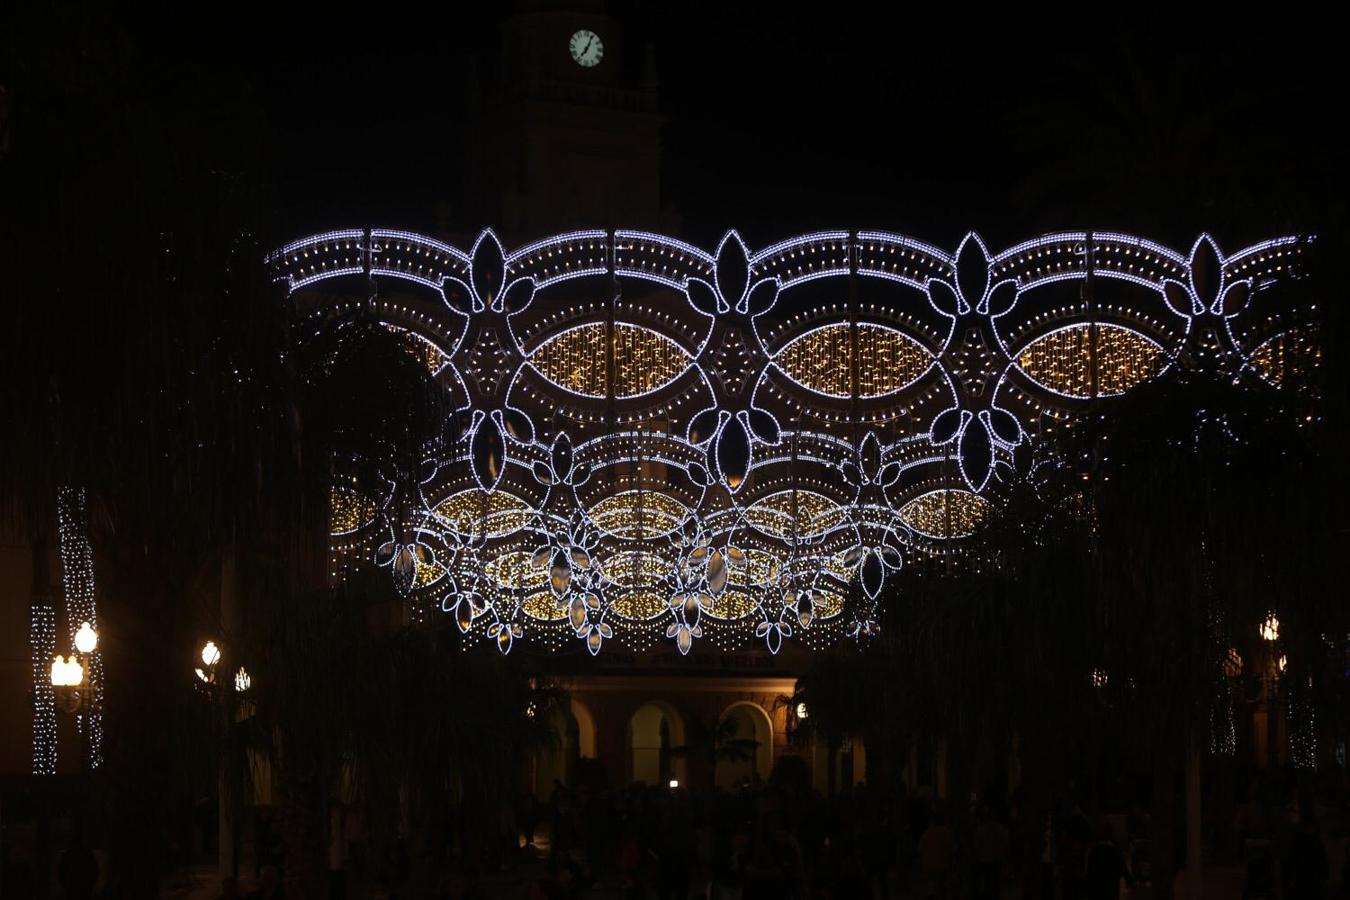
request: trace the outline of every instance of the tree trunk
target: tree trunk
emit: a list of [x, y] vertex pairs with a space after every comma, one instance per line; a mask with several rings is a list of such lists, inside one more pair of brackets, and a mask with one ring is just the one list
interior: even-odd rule
[[223, 884], [238, 878], [238, 823], [240, 803], [238, 749], [235, 739], [233, 674], [238, 665], [236, 650], [240, 635], [237, 573], [235, 544], [231, 543], [223, 551], [221, 562], [220, 601], [220, 618], [224, 648], [217, 670], [217, 689], [219, 693], [222, 734], [218, 765], [218, 874]]
[[1173, 882], [1177, 867], [1176, 783], [1179, 765], [1175, 747], [1161, 739], [1154, 748], [1151, 817], [1152, 870], [1153, 896], [1159, 900], [1173, 900]]
[[1202, 757], [1198, 738], [1193, 734], [1188, 745], [1185, 776], [1186, 788], [1186, 900], [1202, 900], [1203, 887], [1202, 858], [1202, 817], [1201, 772]]

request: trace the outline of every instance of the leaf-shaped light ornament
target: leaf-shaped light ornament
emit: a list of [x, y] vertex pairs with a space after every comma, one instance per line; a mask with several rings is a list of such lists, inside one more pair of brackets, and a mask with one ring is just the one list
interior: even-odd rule
[[714, 549], [708, 554], [707, 571], [707, 585], [710, 592], [715, 596], [720, 596], [725, 589], [728, 579], [728, 568], [726, 558], [720, 549]]
[[1015, 447], [1021, 443], [1023, 432], [1019, 421], [1013, 414], [997, 406], [992, 406], [986, 411], [981, 411], [980, 418], [985, 422], [991, 433], [998, 442], [1008, 447]]
[[1218, 311], [1225, 287], [1222, 264], [1222, 256], [1217, 246], [1209, 235], [1205, 234], [1198, 238], [1192, 249], [1188, 267], [1189, 286], [1192, 294], [1200, 308]]
[[719, 244], [715, 257], [714, 282], [718, 296], [718, 313], [726, 313], [733, 309], [744, 310], [743, 302], [748, 288], [750, 274], [749, 253], [738, 233], [733, 230], [726, 233]]
[[759, 623], [756, 628], [756, 636], [764, 639], [767, 647], [775, 656], [781, 647], [782, 641], [785, 637], [792, 637], [792, 627], [785, 622], [764, 620]]
[[934, 417], [930, 427], [930, 442], [937, 447], [953, 441], [961, 434], [972, 417], [970, 412], [959, 407], [953, 406]]
[[416, 558], [411, 547], [406, 545], [400, 548], [393, 563], [393, 572], [395, 588], [401, 593], [407, 593], [411, 588], [414, 582], [416, 574]]
[[802, 591], [797, 594], [794, 605], [797, 621], [800, 627], [807, 628], [815, 618], [815, 608], [814, 599], [811, 591]]
[[454, 609], [456, 625], [461, 633], [467, 633], [471, 627], [476, 613], [475, 605], [469, 594], [461, 594], [455, 604]]
[[505, 435], [511, 440], [521, 444], [531, 444], [534, 439], [534, 427], [528, 416], [524, 413], [510, 406], [506, 406], [501, 410], [502, 420]]
[[694, 638], [702, 638], [702, 630], [700, 625], [690, 625], [684, 622], [676, 622], [669, 624], [666, 633], [666, 637], [675, 640], [677, 648], [682, 655], [687, 655], [691, 648]]
[[501, 479], [505, 464], [505, 442], [502, 429], [500, 411], [494, 411], [490, 416], [478, 411], [475, 415], [475, 426], [470, 445], [470, 456], [473, 472], [480, 487], [487, 492], [494, 491]]
[[687, 435], [689, 442], [696, 445], [702, 445], [715, 436], [722, 420], [726, 418], [728, 414], [719, 410], [715, 407], [710, 407], [692, 417], [688, 426]]
[[980, 311], [987, 309], [985, 305], [986, 295], [989, 289], [989, 256], [981, 238], [975, 232], [970, 232], [965, 237], [958, 248], [956, 256], [956, 283], [961, 296], [963, 312], [967, 312], [973, 309]]
[[519, 624], [503, 622], [492, 623], [488, 630], [488, 636], [495, 639], [500, 652], [504, 655], [509, 653], [514, 640], [522, 636], [523, 630]]
[[569, 624], [575, 633], [581, 634], [586, 627], [588, 618], [586, 602], [582, 595], [574, 594], [569, 602], [568, 613]]
[[993, 467], [994, 450], [985, 421], [981, 420], [964, 429], [958, 443], [958, 460], [964, 477], [971, 490], [976, 493], [983, 491], [987, 484]]
[[876, 599], [884, 585], [885, 569], [881, 554], [876, 548], [869, 548], [864, 553], [862, 560], [860, 572], [860, 581], [864, 591], [869, 599]]
[[571, 584], [572, 572], [569, 554], [562, 550], [558, 550], [553, 553], [549, 570], [550, 588], [556, 597], [561, 597], [566, 594]]
[[760, 441], [767, 444], [776, 444], [780, 442], [781, 431], [777, 421], [773, 415], [752, 405], [744, 414], [748, 430]]
[[470, 252], [470, 286], [472, 290], [474, 312], [481, 312], [487, 308], [496, 308], [506, 272], [505, 253], [495, 234], [489, 229], [485, 229], [478, 237]]
[[555, 481], [566, 481], [572, 470], [574, 460], [572, 447], [570, 439], [566, 433], [560, 431], [555, 437], [550, 452], [550, 462]]
[[739, 490], [744, 483], [751, 466], [751, 449], [749, 435], [739, 416], [727, 418], [717, 436], [715, 444], [715, 463], [722, 479], [733, 493]]

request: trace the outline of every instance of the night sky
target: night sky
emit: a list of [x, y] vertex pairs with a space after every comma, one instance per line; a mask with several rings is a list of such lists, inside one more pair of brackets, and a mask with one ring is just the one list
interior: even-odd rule
[[[1281, 231], [1324, 228], [1343, 220], [1338, 54], [1331, 52], [1332, 32], [1291, 14], [1230, 22], [1201, 16], [1180, 20], [1133, 6], [1093, 22], [1068, 12], [1039, 19], [954, 4], [924, 11], [915, 6], [825, 4], [806, 15], [787, 5], [733, 8], [721, 3], [641, 4], [628, 0], [607, 5], [625, 27], [626, 65], [637, 69], [647, 43], [655, 48], [666, 126], [663, 193], [685, 220], [685, 237], [708, 244], [728, 226], [742, 229], [753, 246], [814, 227], [882, 227], [953, 247], [966, 228], [978, 228], [997, 246], [1043, 230], [1086, 226], [1142, 232], [1184, 247], [1202, 227], [1231, 247]], [[500, 24], [511, 4], [446, 5], [419, 11], [369, 3], [346, 11], [328, 5], [305, 13], [229, 14], [204, 29], [197, 7], [118, 23], [115, 43], [134, 71], [128, 80], [192, 163], [260, 186], [270, 226], [280, 235], [371, 224], [432, 231], [447, 215], [455, 231], [473, 231], [484, 224], [457, 218], [464, 141], [494, 139], [466, 132], [465, 88], [471, 68], [489, 83], [499, 62]]]

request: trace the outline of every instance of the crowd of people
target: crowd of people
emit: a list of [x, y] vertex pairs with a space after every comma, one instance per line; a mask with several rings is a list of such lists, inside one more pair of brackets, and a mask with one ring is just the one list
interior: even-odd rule
[[[1123, 889], [1149, 888], [1157, 870], [1151, 852], [1149, 816], [1138, 807], [1116, 815], [1093, 815], [1067, 796], [1043, 809], [1016, 798], [974, 797], [962, 804], [880, 792], [861, 784], [830, 797], [809, 789], [757, 784], [734, 791], [693, 792], [638, 784], [614, 791], [556, 784], [547, 800], [524, 797], [502, 846], [500, 864], [510, 868], [512, 857], [532, 861], [531, 898], [603, 897], [730, 900], [817, 898], [914, 898], [918, 900], [995, 900], [1010, 895], [1035, 900], [1118, 900]], [[1346, 874], [1332, 871], [1315, 815], [1296, 806], [1284, 827], [1274, 827], [1263, 837], [1244, 836], [1232, 863], [1253, 873], [1244, 882], [1244, 900], [1329, 900], [1333, 873], [1347, 891]], [[1270, 884], [1263, 887], [1258, 871], [1263, 860], [1272, 863]], [[1184, 879], [1178, 877], [1173, 895], [1184, 897]]]

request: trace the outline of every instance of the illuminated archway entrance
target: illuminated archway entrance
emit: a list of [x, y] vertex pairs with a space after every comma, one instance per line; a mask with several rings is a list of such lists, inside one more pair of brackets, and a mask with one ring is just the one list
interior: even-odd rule
[[773, 757], [773, 722], [763, 708], [752, 702], [739, 702], [733, 704], [723, 712], [718, 725], [715, 770], [715, 783], [719, 788], [730, 789], [767, 778], [771, 770]]
[[654, 785], [666, 785], [673, 780], [683, 783], [685, 779], [685, 761], [675, 750], [685, 746], [685, 729], [679, 714], [666, 703], [648, 702], [635, 711], [629, 723], [629, 744], [631, 748], [631, 781]]
[[548, 724], [554, 740], [547, 746], [536, 751], [534, 763], [534, 788], [536, 796], [542, 799], [548, 798], [558, 784], [567, 785], [573, 784], [578, 758], [595, 756], [595, 724], [589, 709], [573, 698], [567, 707], [554, 707], [549, 714]]

